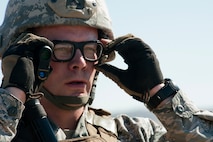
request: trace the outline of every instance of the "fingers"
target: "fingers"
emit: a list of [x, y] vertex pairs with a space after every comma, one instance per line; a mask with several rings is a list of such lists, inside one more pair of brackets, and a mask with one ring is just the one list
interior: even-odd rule
[[105, 39], [101, 39], [102, 42], [105, 47], [103, 52], [104, 56], [102, 56], [101, 62], [104, 63], [109, 62], [113, 60], [114, 60], [115, 56], [115, 52], [114, 52], [116, 49], [117, 45], [121, 43], [123, 40], [129, 38], [127, 37], [132, 37], [134, 36], [130, 34], [126, 34], [128, 35], [122, 36], [110, 42], [110, 40]]
[[103, 39], [100, 40], [104, 46], [108, 46], [106, 45], [112, 41], [113, 40], [105, 39], [101, 38]]
[[106, 76], [108, 77], [117, 83], [118, 83], [120, 79], [119, 79], [123, 71], [123, 70], [120, 69], [111, 65], [107, 64], [103, 64], [101, 65], [95, 66], [96, 69], [101, 72]]
[[52, 48], [54, 46], [52, 42], [49, 40], [47, 38], [38, 36], [31, 33], [24, 33], [20, 35], [14, 43], [15, 44], [25, 44], [30, 46], [34, 46], [37, 45], [35, 46], [41, 45], [39, 46], [44, 46], [46, 45], [51, 47]]
[[106, 54], [111, 52], [118, 49], [117, 48], [120, 44], [124, 44], [123, 43], [126, 39], [134, 37], [132, 34], [129, 34], [119, 37], [112, 41], [107, 44], [106, 47], [107, 49]]
[[39, 52], [43, 47], [47, 46], [51, 48], [53, 48], [53, 43], [46, 38], [42, 37], [29, 33], [22, 33], [11, 45], [5, 53], [4, 52], [3, 59], [6, 55], [7, 56], [12, 54], [21, 56], [34, 58], [38, 60]]
[[147, 45], [140, 39], [135, 37], [131, 34], [127, 34], [127, 35], [119, 37], [112, 41], [106, 45], [106, 51], [104, 51], [104, 54], [107, 55], [111, 53], [112, 52], [117, 51], [121, 56], [124, 59], [125, 63], [129, 64], [129, 62], [133, 61], [134, 63], [137, 59], [138, 61], [138, 57], [142, 56], [147, 53], [145, 53], [147, 49], [150, 49], [148, 45]]

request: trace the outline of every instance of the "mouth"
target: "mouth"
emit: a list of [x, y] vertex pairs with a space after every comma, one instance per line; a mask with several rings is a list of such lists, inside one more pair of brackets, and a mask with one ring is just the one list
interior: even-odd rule
[[75, 87], [80, 88], [84, 87], [88, 84], [84, 81], [69, 81], [71, 82], [67, 82], [66, 85], [73, 87], [74, 87], [77, 88]]
[[80, 79], [76, 80], [78, 79], [74, 80], [73, 79], [68, 81], [67, 79], [67, 82], [64, 82], [64, 86], [61, 88], [64, 93], [65, 96], [82, 96], [87, 95], [88, 91], [88, 81], [82, 79], [81, 81]]
[[73, 81], [68, 83], [69, 84], [75, 84], [73, 85], [77, 84], [75, 85], [81, 84], [85, 84], [85, 82], [81, 81]]

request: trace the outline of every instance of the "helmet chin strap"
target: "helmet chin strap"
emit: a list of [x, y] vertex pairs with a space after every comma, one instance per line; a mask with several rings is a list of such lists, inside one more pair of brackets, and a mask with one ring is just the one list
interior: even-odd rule
[[99, 71], [96, 71], [95, 76], [93, 82], [91, 91], [89, 97], [88, 104], [91, 105], [92, 104], [95, 97], [96, 84], [97, 82]]
[[42, 87], [40, 91], [44, 93], [44, 97], [58, 107], [65, 110], [75, 110], [81, 107], [86, 105], [88, 102], [90, 97], [89, 95], [85, 96], [56, 96], [49, 92], [46, 88]]

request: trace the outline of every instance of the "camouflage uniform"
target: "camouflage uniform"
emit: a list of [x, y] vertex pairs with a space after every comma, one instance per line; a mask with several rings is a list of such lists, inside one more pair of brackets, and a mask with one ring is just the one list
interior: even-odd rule
[[2, 142], [7, 141], [11, 141], [12, 137], [14, 137], [16, 132], [16, 128], [20, 118], [21, 118], [22, 112], [24, 108], [23, 104], [14, 97], [15, 96], [9, 95], [9, 92], [5, 90], [0, 88], [0, 104], [1, 109], [0, 114], [0, 141]]
[[[111, 118], [108, 114], [101, 111], [101, 115], [97, 110], [86, 109], [84, 113], [80, 119], [75, 131], [60, 130], [56, 126], [58, 140], [73, 139], [69, 141], [83, 141], [83, 139], [89, 141], [105, 141], [106, 139], [111, 142], [115, 140], [118, 141], [127, 142], [135, 141], [149, 142], [162, 141], [160, 142], [173, 141], [180, 142], [187, 141], [196, 142], [209, 141], [213, 141], [213, 113], [206, 111], [199, 110], [189, 101], [188, 101], [183, 93], [180, 90], [174, 97], [171, 102], [169, 102], [161, 108], [153, 110], [153, 112], [160, 120], [164, 127], [147, 118], [134, 118], [124, 115], [119, 116], [115, 118]], [[88, 0], [70, 1], [44, 0], [17, 0], [15, 1], [11, 0], [6, 11], [5, 19], [0, 29], [0, 57], [9, 46], [8, 45], [16, 39], [20, 33], [27, 31], [29, 29], [42, 26], [62, 25], [81, 25], [93, 27], [101, 30], [109, 39], [113, 39], [113, 35], [111, 25], [111, 20], [108, 14], [108, 12], [104, 4], [103, 5], [104, 0], [94, 1]], [[24, 108], [23, 104], [4, 89], [0, 89], [0, 98], [1, 106], [0, 119], [0, 141], [11, 141], [16, 133], [16, 129]], [[111, 61], [115, 56], [111, 54], [106, 61]], [[72, 7], [73, 2], [75, 3], [77, 8]], [[98, 132], [101, 137], [95, 137]], [[79, 5], [80, 2], [84, 2], [84, 5]]]
[[[91, 109], [86, 109], [79, 122], [77, 127], [75, 131], [71, 132], [65, 130], [57, 129], [57, 140], [76, 138], [72, 141], [80, 139], [77, 137], [83, 137], [87, 139], [92, 139], [87, 129], [87, 124], [90, 124], [96, 127], [104, 128], [107, 133], [111, 133], [117, 137], [118, 141], [125, 142], [133, 141], [150, 142], [161, 141], [163, 142], [168, 141], [181, 142], [185, 141], [190, 142], [208, 142], [213, 141], [213, 113], [208, 111], [204, 111], [200, 110], [193, 105], [185, 96], [183, 92], [179, 91], [173, 98], [171, 102], [169, 102], [161, 108], [159, 108], [153, 111], [154, 113], [159, 119], [164, 126], [159, 125], [153, 121], [147, 118], [137, 117], [139, 118], [134, 118], [124, 115], [119, 116], [115, 118], [111, 118], [108, 114], [103, 111], [99, 111], [100, 113], [95, 114], [93, 111], [90, 112]], [[2, 89], [0, 90], [1, 98], [0, 96], [1, 106], [1, 112], [0, 116], [1, 122], [1, 134], [0, 141], [10, 141], [14, 136], [16, 132], [16, 127], [21, 116], [22, 112], [24, 108], [22, 104], [15, 98], [6, 91]], [[167, 129], [167, 133], [164, 128], [165, 127]], [[98, 112], [97, 110], [94, 112]]]

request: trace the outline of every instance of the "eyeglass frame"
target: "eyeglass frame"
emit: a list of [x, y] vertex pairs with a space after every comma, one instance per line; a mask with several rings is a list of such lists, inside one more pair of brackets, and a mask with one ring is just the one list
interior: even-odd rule
[[[77, 49], [79, 49], [80, 50], [82, 55], [83, 55], [83, 58], [87, 61], [91, 62], [95, 62], [99, 60], [102, 56], [104, 48], [104, 46], [101, 42], [100, 40], [94, 40], [79, 42], [75, 42], [67, 40], [52, 40], [52, 41], [54, 45], [52, 55], [53, 53], [53, 58], [51, 59], [55, 62], [67, 62], [72, 60], [75, 55]], [[63, 60], [58, 59], [54, 53], [54, 48], [56, 44], [61, 44], [59, 43], [64, 43], [73, 45], [74, 49], [73, 47], [73, 52], [70, 57], [69, 59]], [[89, 43], [96, 43], [98, 44], [96, 45], [101, 47], [100, 54], [101, 55], [97, 56], [97, 59], [94, 59], [94, 60], [86, 58], [84, 54], [83, 49], [86, 44], [88, 44]]]

